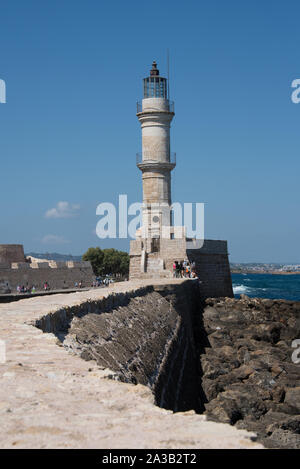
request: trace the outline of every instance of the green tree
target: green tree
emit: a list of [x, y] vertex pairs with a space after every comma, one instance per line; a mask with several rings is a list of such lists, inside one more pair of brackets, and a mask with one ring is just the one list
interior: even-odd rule
[[93, 269], [93, 271], [96, 276], [100, 276], [102, 273], [103, 266], [104, 252], [98, 247], [95, 248], [91, 247], [87, 250], [87, 252], [83, 254], [82, 259], [85, 261], [90, 261]]
[[120, 261], [119, 270], [122, 275], [128, 275], [129, 273], [129, 266], [130, 260], [129, 255], [127, 252], [119, 251], [119, 255]]
[[119, 251], [112, 248], [102, 250], [104, 251], [103, 267], [103, 274], [111, 274], [115, 275], [116, 274], [127, 275], [129, 271], [129, 256], [127, 252]]
[[94, 272], [96, 276], [98, 276], [110, 274], [114, 275], [119, 274], [124, 275], [128, 275], [129, 271], [129, 256], [127, 252], [121, 251], [111, 248], [106, 249], [102, 250], [98, 247], [94, 248], [90, 247], [87, 251], [82, 257], [83, 261], [84, 260], [90, 261]]

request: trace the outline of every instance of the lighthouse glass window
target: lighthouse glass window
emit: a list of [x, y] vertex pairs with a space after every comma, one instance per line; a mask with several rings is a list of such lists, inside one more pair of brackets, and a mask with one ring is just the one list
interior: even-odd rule
[[162, 98], [166, 98], [166, 80], [165, 78], [155, 77], [151, 77], [144, 79], [144, 96], [145, 98], [152, 97]]

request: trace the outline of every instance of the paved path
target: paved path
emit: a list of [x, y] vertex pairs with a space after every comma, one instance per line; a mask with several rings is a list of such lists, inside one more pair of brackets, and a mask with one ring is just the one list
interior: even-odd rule
[[[0, 305], [1, 330], [0, 339], [6, 343], [6, 362], [0, 365], [0, 448], [7, 448], [263, 448], [260, 444], [252, 442], [248, 433], [225, 424], [206, 422], [205, 417], [189, 412], [175, 414], [155, 406], [149, 389], [141, 385], [126, 384], [104, 378], [111, 372], [99, 368], [94, 362], [88, 362], [70, 354], [62, 347], [57, 345], [57, 338], [53, 335], [44, 333], [29, 323], [63, 306], [80, 304], [88, 299], [98, 299], [109, 294], [113, 291], [128, 291], [150, 283], [144, 282], [123, 282], [98, 290], [38, 297]], [[180, 283], [180, 280], [162, 280], [155, 283]]]
[[[62, 293], [73, 293], [79, 291], [87, 291], [91, 289], [89, 288], [84, 288], [80, 289], [76, 288], [71, 288], [73, 289], [55, 290], [51, 290], [43, 291], [45, 290], [36, 291], [33, 293], [29, 292], [19, 293], [4, 293], [0, 294], [0, 303], [5, 303], [13, 301], [18, 301], [21, 299], [26, 299], [35, 297], [40, 296], [44, 296]], [[98, 287], [96, 288], [100, 288], [102, 287]]]

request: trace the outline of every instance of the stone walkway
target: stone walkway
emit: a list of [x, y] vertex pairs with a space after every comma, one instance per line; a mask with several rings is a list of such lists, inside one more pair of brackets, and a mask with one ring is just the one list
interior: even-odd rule
[[[113, 292], [129, 291], [152, 283], [148, 281], [119, 283], [103, 289], [33, 298], [0, 305], [1, 328], [0, 339], [6, 343], [6, 362], [0, 365], [0, 423], [1, 427], [0, 448], [175, 448], [263, 448], [260, 444], [253, 442], [249, 433], [226, 424], [207, 422], [204, 416], [197, 415], [193, 412], [176, 413], [155, 407], [150, 389], [141, 385], [136, 386], [106, 379], [111, 371], [101, 369], [93, 362], [88, 362], [70, 354], [62, 347], [58, 346], [56, 337], [51, 334], [46, 334], [30, 324], [48, 313], [64, 306], [77, 305], [89, 299], [96, 300]], [[158, 280], [159, 284], [181, 283], [181, 280]]]

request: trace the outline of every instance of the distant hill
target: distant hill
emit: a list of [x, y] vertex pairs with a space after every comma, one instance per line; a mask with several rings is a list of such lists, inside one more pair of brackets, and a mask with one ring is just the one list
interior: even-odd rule
[[25, 256], [31, 256], [38, 259], [44, 259], [56, 261], [80, 261], [82, 260], [82, 256], [74, 256], [70, 254], [69, 255], [56, 253], [40, 253], [30, 252], [25, 254]]

